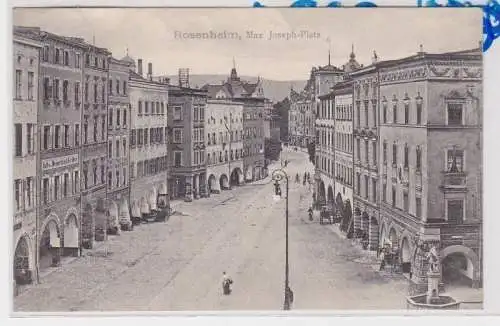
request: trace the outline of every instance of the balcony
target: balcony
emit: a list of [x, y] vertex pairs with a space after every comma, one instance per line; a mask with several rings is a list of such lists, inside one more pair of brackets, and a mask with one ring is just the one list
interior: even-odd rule
[[443, 175], [441, 188], [445, 190], [449, 190], [453, 191], [454, 190], [465, 190], [467, 186], [467, 182], [466, 173], [462, 172], [442, 172]]

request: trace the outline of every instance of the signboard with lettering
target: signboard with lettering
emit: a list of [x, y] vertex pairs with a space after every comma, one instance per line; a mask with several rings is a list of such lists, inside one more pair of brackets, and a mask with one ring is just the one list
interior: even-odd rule
[[79, 162], [79, 156], [78, 154], [74, 154], [72, 155], [61, 157], [57, 157], [43, 160], [42, 163], [42, 171], [44, 171], [63, 167], [76, 164]]

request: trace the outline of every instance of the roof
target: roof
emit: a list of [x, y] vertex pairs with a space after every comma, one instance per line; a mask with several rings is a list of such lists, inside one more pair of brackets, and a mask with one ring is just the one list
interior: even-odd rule
[[260, 83], [260, 78], [256, 83], [252, 83], [243, 81], [237, 76], [236, 69], [232, 68], [230, 76], [226, 81], [221, 84], [206, 84], [201, 88], [208, 92], [208, 98], [215, 98], [216, 96], [221, 90], [225, 92], [226, 96], [230, 98], [247, 98], [251, 97], [256, 92], [257, 88]]

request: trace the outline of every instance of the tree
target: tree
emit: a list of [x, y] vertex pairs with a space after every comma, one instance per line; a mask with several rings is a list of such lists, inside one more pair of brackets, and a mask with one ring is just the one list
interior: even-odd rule
[[308, 147], [309, 161], [313, 164], [315, 164], [315, 143], [309, 143], [307, 149]]

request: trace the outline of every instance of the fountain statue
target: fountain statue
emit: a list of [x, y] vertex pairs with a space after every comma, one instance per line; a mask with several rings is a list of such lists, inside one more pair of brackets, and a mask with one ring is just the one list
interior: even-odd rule
[[459, 309], [460, 303], [451, 297], [446, 295], [441, 295], [439, 292], [439, 285], [441, 277], [440, 267], [440, 263], [436, 247], [433, 244], [425, 255], [425, 257], [429, 266], [427, 273], [427, 293], [419, 294], [409, 297], [407, 299], [408, 308], [420, 310], [425, 309]]

